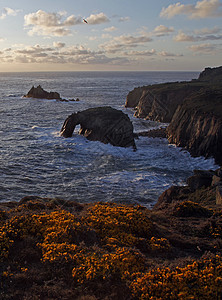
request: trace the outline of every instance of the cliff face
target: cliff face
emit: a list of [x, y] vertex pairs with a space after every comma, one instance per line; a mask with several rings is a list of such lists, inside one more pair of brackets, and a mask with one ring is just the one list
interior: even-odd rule
[[169, 123], [171, 120], [178, 106], [189, 96], [200, 91], [202, 89], [209, 90], [207, 89], [217, 88], [221, 85], [222, 77], [222, 66], [217, 68], [207, 68], [202, 72], [200, 73], [199, 78], [188, 82], [178, 82], [161, 84], [145, 86], [136, 88], [128, 94], [125, 105], [127, 107], [132, 107], [136, 109], [135, 116], [138, 117], [156, 121], [164, 122]]
[[153, 85], [137, 88], [130, 92], [128, 96], [129, 98], [125, 106], [137, 108], [134, 116], [167, 123], [170, 123], [167, 130], [167, 135], [170, 143], [174, 143], [178, 146], [185, 148], [194, 156], [214, 157], [217, 164], [222, 165], [222, 89], [221, 85], [222, 77], [222, 67], [216, 68], [207, 68], [200, 74], [198, 79], [187, 82], [178, 82]]
[[136, 87], [138, 88], [134, 88], [134, 90], [133, 90], [128, 93], [125, 105], [125, 107], [133, 108], [136, 107], [141, 97], [143, 92], [146, 87]]
[[144, 89], [137, 105], [136, 108], [135, 116], [138, 117], [147, 119], [157, 121], [168, 123], [170, 122], [178, 106], [183, 102], [186, 97], [190, 95], [195, 91], [199, 90], [203, 86], [191, 86], [186, 83], [174, 83], [172, 84], [170, 83], [168, 84], [152, 86], [148, 89]]
[[203, 91], [188, 98], [178, 107], [167, 130], [168, 139], [170, 143], [174, 143], [178, 146], [185, 148], [194, 156], [214, 157], [216, 162], [222, 166], [222, 91], [214, 91]]

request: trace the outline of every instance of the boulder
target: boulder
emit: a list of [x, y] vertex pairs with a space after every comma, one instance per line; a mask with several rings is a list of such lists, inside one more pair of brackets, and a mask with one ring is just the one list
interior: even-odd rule
[[128, 116], [121, 111], [110, 107], [99, 107], [95, 108], [91, 108], [80, 112], [74, 113], [67, 118], [64, 123], [61, 130], [61, 135], [64, 137], [71, 137], [76, 126], [80, 124], [80, 129], [79, 134], [84, 135], [88, 139], [94, 141], [100, 141], [104, 143], [109, 143], [115, 146], [126, 147], [132, 146], [135, 150], [136, 148], [134, 139], [133, 126]]
[[194, 191], [201, 188], [202, 187], [207, 187], [211, 186], [213, 175], [214, 177], [214, 172], [212, 171], [198, 170], [194, 170], [194, 175], [190, 177], [187, 179], [187, 183], [192, 192], [193, 191]]
[[48, 99], [53, 99], [62, 100], [59, 93], [55, 92], [49, 92], [45, 91], [40, 85], [35, 88], [34, 85], [30, 90], [24, 97], [31, 98]]

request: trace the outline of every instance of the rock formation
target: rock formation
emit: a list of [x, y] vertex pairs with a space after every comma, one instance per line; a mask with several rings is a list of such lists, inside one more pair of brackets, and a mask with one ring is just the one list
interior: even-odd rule
[[48, 99], [56, 99], [61, 101], [62, 100], [59, 93], [55, 92], [49, 92], [45, 91], [40, 85], [35, 88], [34, 85], [30, 90], [24, 97], [31, 98]]
[[100, 141], [104, 143], [109, 143], [115, 146], [126, 147], [133, 146], [134, 149], [136, 149], [135, 140], [134, 142], [133, 126], [128, 116], [121, 111], [114, 109], [110, 107], [99, 107], [95, 108], [91, 108], [80, 112], [74, 113], [67, 118], [64, 123], [61, 130], [61, 135], [65, 137], [71, 137], [76, 126], [76, 125], [80, 124], [81, 128], [80, 129], [79, 134], [84, 135], [87, 139], [95, 141]]
[[138, 88], [134, 88], [134, 90], [129, 92], [127, 96], [126, 103], [125, 102], [125, 107], [129, 107], [132, 108], [136, 107], [139, 102], [140, 99], [142, 95], [144, 89], [146, 89], [146, 87], [136, 87]]
[[190, 95], [195, 91], [200, 89], [200, 86], [196, 87], [191, 86], [186, 83], [181, 83], [175, 84], [170, 83], [166, 84], [153, 86], [148, 89], [144, 89], [136, 108], [135, 116], [138, 117], [160, 122], [169, 123], [171, 120], [176, 109], [177, 109], [178, 105], [182, 103], [186, 97]]
[[214, 157], [216, 162], [221, 165], [222, 163], [222, 91], [211, 90], [213, 91], [203, 91], [192, 96], [185, 100], [183, 104], [178, 107], [170, 124], [167, 129], [167, 133], [169, 142], [181, 147], [185, 148], [194, 156]]
[[161, 84], [150, 85], [136, 88], [128, 94], [126, 100], [125, 107], [130, 107], [136, 109], [135, 116], [146, 119], [168, 123], [170, 122], [178, 106], [183, 103], [184, 100], [191, 95], [200, 91], [203, 89], [206, 90], [211, 89], [221, 84], [222, 76], [222, 66], [217, 68], [206, 68], [201, 74], [200, 72], [199, 78], [188, 82], [177, 82]]
[[200, 74], [198, 79], [193, 80], [189, 82], [177, 82], [146, 86], [141, 88], [137, 88], [130, 92], [127, 98], [126, 106], [130, 107], [136, 105], [136, 109], [135, 116], [143, 118], [171, 124], [167, 127], [167, 135], [170, 143], [174, 143], [178, 146], [185, 148], [194, 156], [214, 157], [216, 162], [221, 165], [222, 161], [222, 92], [221, 84], [222, 76], [222, 67], [217, 68], [207, 68]]

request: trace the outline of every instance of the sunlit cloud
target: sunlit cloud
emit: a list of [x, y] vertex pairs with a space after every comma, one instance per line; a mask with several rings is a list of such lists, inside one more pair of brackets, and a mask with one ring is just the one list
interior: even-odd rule
[[61, 48], [65, 47], [65, 43], [59, 42], [53, 42], [53, 46], [56, 48]]
[[165, 51], [162, 51], [157, 54], [164, 57], [181, 57], [184, 55], [180, 54], [176, 54]]
[[201, 1], [197, 1], [196, 5], [190, 4], [182, 4], [179, 2], [172, 4], [167, 7], [162, 8], [160, 15], [160, 16], [168, 19], [172, 18], [177, 15], [181, 15], [182, 14], [187, 15], [187, 17], [191, 19], [210, 18], [218, 17], [222, 16], [222, 9], [221, 11], [222, 4], [218, 1], [220, 0], [203, 0]]
[[119, 22], [128, 22], [130, 19], [130, 17], [120, 17], [119, 20]]
[[[83, 24], [83, 18], [79, 16], [78, 17], [71, 15], [65, 18], [67, 12], [49, 13], [42, 10], [36, 11], [38, 12], [28, 14], [24, 16], [24, 21], [25, 21], [24, 25], [26, 29], [29, 29], [28, 34], [32, 36], [32, 35], [55, 36], [66, 36], [71, 34], [70, 26], [71, 27], [79, 24]], [[87, 19], [88, 25], [95, 25], [104, 23], [109, 22], [108, 18], [103, 12], [98, 14], [91, 14]]]
[[24, 25], [26, 29], [27, 28], [33, 27], [28, 32], [29, 36], [30, 35], [57, 36], [65, 36], [70, 34], [71, 32], [69, 28], [68, 30], [68, 27], [83, 23], [82, 22], [82, 18], [80, 17], [76, 17], [72, 15], [63, 20], [64, 14], [65, 16], [64, 12], [56, 13], [48, 13], [42, 10], [40, 10], [35, 13], [31, 13], [27, 15], [24, 16], [24, 21], [25, 21]]
[[112, 27], [105, 28], [104, 31], [107, 32], [113, 32], [117, 30], [118, 29], [114, 26], [110, 26]]
[[148, 56], [152, 56], [156, 54], [157, 53], [155, 49], [150, 49], [152, 50], [137, 51], [132, 51], [124, 52], [125, 55], [132, 56], [146, 56], [144, 57]]
[[[222, 35], [208, 34], [209, 31], [205, 30], [205, 34], [203, 30], [202, 33], [202, 35], [188, 35], [183, 32], [184, 31], [179, 31], [179, 32], [173, 39], [174, 41], [179, 42], [195, 42], [211, 40], [222, 40]], [[200, 33], [202, 32], [200, 31], [199, 31]]]
[[3, 8], [3, 10], [0, 16], [0, 19], [4, 19], [8, 16], [15, 16], [22, 10], [15, 10], [11, 8], [7, 7]]
[[173, 39], [174, 41], [179, 42], [194, 42], [195, 40], [194, 36], [185, 34], [183, 31], [179, 31], [179, 32]]
[[169, 34], [173, 32], [174, 32], [174, 28], [172, 27], [167, 27], [163, 25], [161, 25], [157, 26], [153, 31], [153, 34], [157, 36], [164, 36]]
[[211, 55], [219, 51], [221, 51], [221, 46], [215, 44], [205, 43], [206, 44], [193, 45], [187, 48], [190, 50], [195, 54], [195, 53], [198, 54], [211, 54]]
[[193, 31], [195, 32], [193, 33], [202, 35], [209, 34], [216, 34], [222, 31], [221, 30], [219, 27], [215, 27], [213, 28], [204, 28], [196, 30]]
[[92, 14], [88, 17], [86, 19], [89, 25], [94, 25], [110, 22], [110, 21], [107, 16], [103, 13], [102, 12], [98, 14]]
[[114, 37], [113, 39], [106, 43], [99, 46], [99, 47], [103, 49], [107, 52], [110, 53], [114, 53], [126, 48], [133, 48], [147, 43], [152, 41], [152, 39], [147, 35], [134, 36], [130, 35], [120, 35], [122, 36]]

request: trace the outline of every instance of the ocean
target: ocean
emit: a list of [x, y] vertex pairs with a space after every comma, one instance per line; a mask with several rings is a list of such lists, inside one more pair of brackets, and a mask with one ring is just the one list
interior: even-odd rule
[[[122, 148], [91, 141], [78, 134], [78, 128], [76, 128], [73, 137], [66, 139], [60, 136], [60, 130], [64, 121], [71, 113], [94, 107], [108, 105], [121, 110], [129, 116], [133, 123], [135, 132], [143, 131], [158, 127], [158, 123], [133, 117], [134, 110], [124, 107], [127, 94], [136, 87], [157, 83], [190, 80], [198, 77], [199, 73], [195, 72], [37, 72], [39, 73], [0, 73], [0, 201], [18, 201], [25, 196], [32, 195], [65, 199], [84, 203], [94, 201], [108, 201], [139, 204], [151, 208], [155, 203], [161, 193], [172, 185], [184, 185], [194, 169], [217, 169], [213, 159], [192, 158], [189, 153], [169, 144], [166, 139], [140, 137], [136, 142], [138, 151], [134, 152], [132, 148]], [[35, 99], [30, 99], [22, 97], [33, 86], [41, 85], [45, 90], [59, 92], [61, 97], [66, 99], [79, 98], [80, 102], [62, 102], [53, 100]]]

